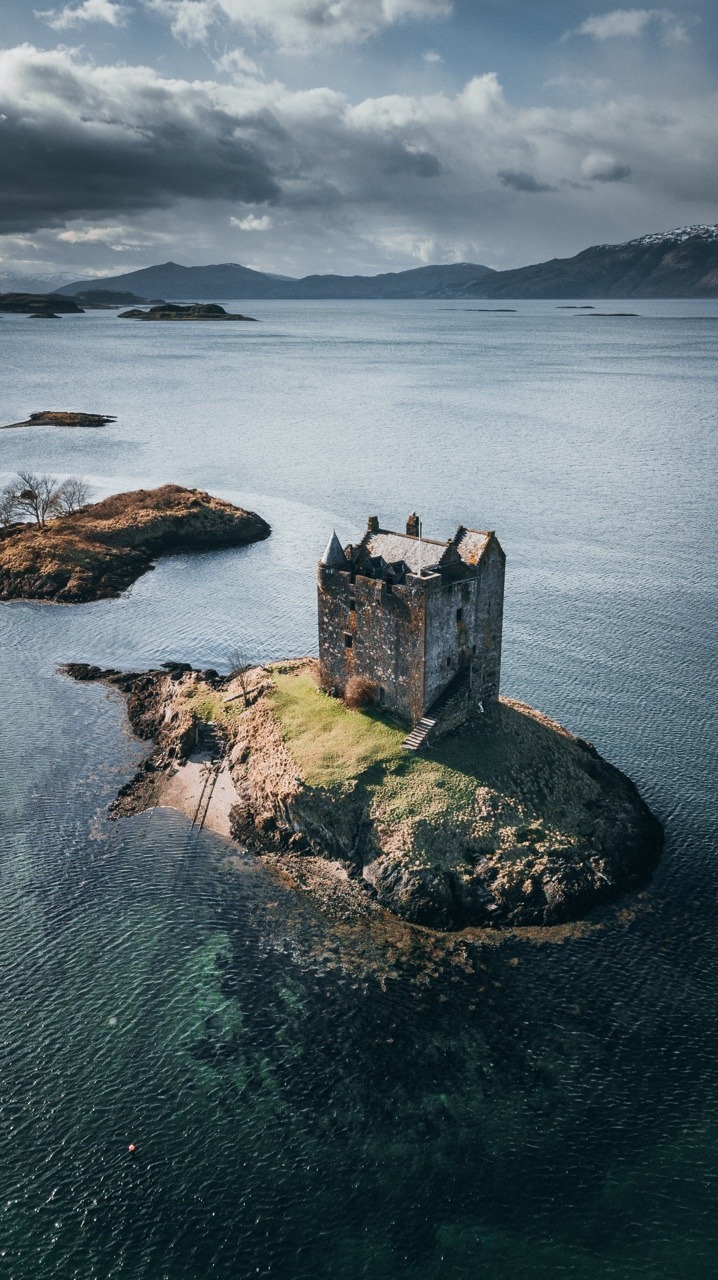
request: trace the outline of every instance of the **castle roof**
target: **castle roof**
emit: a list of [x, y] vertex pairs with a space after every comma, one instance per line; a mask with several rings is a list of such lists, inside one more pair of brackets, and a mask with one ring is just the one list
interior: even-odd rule
[[380, 557], [390, 565], [402, 560], [413, 574], [418, 574], [421, 567], [425, 570], [438, 562], [449, 547], [449, 542], [426, 539], [389, 531], [380, 531], [368, 535], [362, 543], [372, 557]]
[[416, 574], [436, 566], [447, 567], [453, 563], [457, 564], [462, 561], [467, 565], [476, 566], [480, 561], [492, 536], [490, 532], [470, 530], [460, 526], [452, 540], [420, 539], [413, 535], [383, 530], [367, 533], [362, 544], [371, 557], [380, 557], [389, 565], [403, 560], [411, 573]]
[[492, 536], [491, 532], [481, 532], [460, 527], [454, 539], [454, 544], [461, 559], [468, 564], [477, 565], [480, 561]]
[[334, 531], [321, 559], [322, 564], [329, 567], [347, 567], [347, 562], [346, 557], [341, 544], [335, 531]]

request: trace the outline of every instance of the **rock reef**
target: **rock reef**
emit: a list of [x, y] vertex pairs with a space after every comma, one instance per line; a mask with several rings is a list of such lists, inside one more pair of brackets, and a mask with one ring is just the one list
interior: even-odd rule
[[121, 594], [162, 555], [239, 546], [269, 537], [270, 527], [261, 517], [201, 491], [171, 484], [152, 490], [139, 490], [115, 495], [71, 514], [55, 517], [43, 527], [19, 523], [0, 531], [0, 600], [26, 599], [71, 603], [92, 601]]
[[411, 923], [438, 929], [559, 924], [578, 919], [646, 883], [662, 848], [662, 829], [631, 781], [585, 742], [526, 705], [505, 698], [476, 721], [439, 739], [426, 754], [414, 755], [401, 749], [405, 730], [373, 711], [352, 711], [318, 689], [316, 662], [304, 659], [224, 677], [171, 663], [165, 670], [131, 674], [77, 666], [66, 668], [76, 679], [105, 680], [125, 693], [133, 731], [156, 742], [150, 758], [113, 804], [114, 815], [134, 813], [164, 802], [166, 783], [193, 754], [200, 725], [209, 722], [236, 791], [230, 831], [242, 845], [267, 858], [325, 903], [332, 898], [330, 867], [336, 870], [335, 883], [350, 881], [369, 912], [381, 907]]

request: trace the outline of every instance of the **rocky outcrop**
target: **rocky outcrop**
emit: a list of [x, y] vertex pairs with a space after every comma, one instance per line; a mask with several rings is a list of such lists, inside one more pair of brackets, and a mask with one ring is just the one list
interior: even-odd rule
[[117, 495], [48, 522], [45, 527], [14, 525], [0, 534], [0, 600], [30, 599], [69, 603], [85, 602], [120, 595], [161, 555], [239, 546], [266, 538], [272, 530], [261, 517], [203, 492], [172, 484], [153, 490], [140, 490]]

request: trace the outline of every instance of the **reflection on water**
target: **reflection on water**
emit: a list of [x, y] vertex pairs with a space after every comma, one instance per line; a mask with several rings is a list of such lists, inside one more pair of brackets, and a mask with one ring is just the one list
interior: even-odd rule
[[[3, 678], [0, 938], [2, 942], [0, 1252], [11, 1280], [280, 1277], [284, 1280], [379, 1280], [709, 1277], [715, 1274], [716, 1097], [714, 772], [715, 700], [709, 685], [715, 524], [711, 520], [715, 382], [715, 304], [641, 304], [644, 317], [619, 330], [599, 319], [584, 328], [549, 304], [520, 304], [513, 318], [464, 313], [436, 304], [260, 304], [263, 322], [246, 342], [226, 332], [125, 328], [105, 312], [32, 333], [32, 362], [20, 318], [4, 317], [8, 377], [3, 421], [46, 406], [118, 412], [118, 424], [101, 432], [13, 432], [0, 437], [1, 467], [91, 473], [102, 492], [172, 479], [208, 487], [255, 507], [273, 523], [274, 537], [250, 549], [166, 560], [120, 601], [61, 608], [21, 604], [0, 608]], [[262, 659], [314, 650], [313, 565], [331, 527], [355, 539], [369, 511], [398, 520], [416, 506], [438, 533], [462, 520], [498, 528], [509, 555], [505, 688], [581, 731], [631, 776], [667, 823], [668, 849], [650, 890], [627, 910], [602, 915], [588, 928], [484, 942], [479, 935], [443, 939], [401, 925], [331, 926], [269, 870], [164, 810], [112, 825], [105, 807], [144, 751], [125, 734], [122, 704], [98, 686], [72, 684], [54, 669], [68, 659], [137, 667], [172, 657], [219, 666], [237, 641]]]

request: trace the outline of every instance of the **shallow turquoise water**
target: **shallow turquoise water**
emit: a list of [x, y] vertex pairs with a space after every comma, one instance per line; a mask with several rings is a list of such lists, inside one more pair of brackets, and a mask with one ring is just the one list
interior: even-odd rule
[[[171, 480], [205, 487], [257, 509], [273, 523], [272, 539], [249, 549], [165, 560], [122, 600], [74, 607], [0, 606], [3, 678], [0, 939], [4, 973], [0, 1020], [0, 1273], [14, 1280], [194, 1280], [198, 1277], [377, 1280], [715, 1277], [718, 1240], [714, 1211], [718, 1165], [716, 982], [715, 436], [718, 303], [648, 302], [600, 309], [641, 311], [639, 319], [589, 319], [542, 304], [517, 303], [518, 315], [479, 314], [450, 303], [255, 303], [261, 326], [140, 327], [103, 312], [46, 326], [0, 317], [2, 422], [47, 406], [118, 414], [117, 424], [98, 432], [40, 430], [0, 433], [0, 472], [22, 467], [90, 475], [98, 494]], [[109, 824], [105, 807], [143, 753], [125, 733], [121, 703], [56, 674], [62, 660], [141, 667], [171, 657], [220, 666], [237, 642], [261, 659], [314, 650], [314, 565], [331, 529], [355, 539], [370, 511], [397, 522], [415, 507], [437, 535], [462, 522], [497, 529], [509, 557], [504, 687], [579, 731], [632, 776], [667, 826], [667, 851], [649, 893], [624, 916], [608, 913], [592, 931], [543, 944], [521, 937], [474, 950], [458, 965], [362, 930], [347, 940], [252, 859], [227, 866], [227, 847], [167, 811]]]

